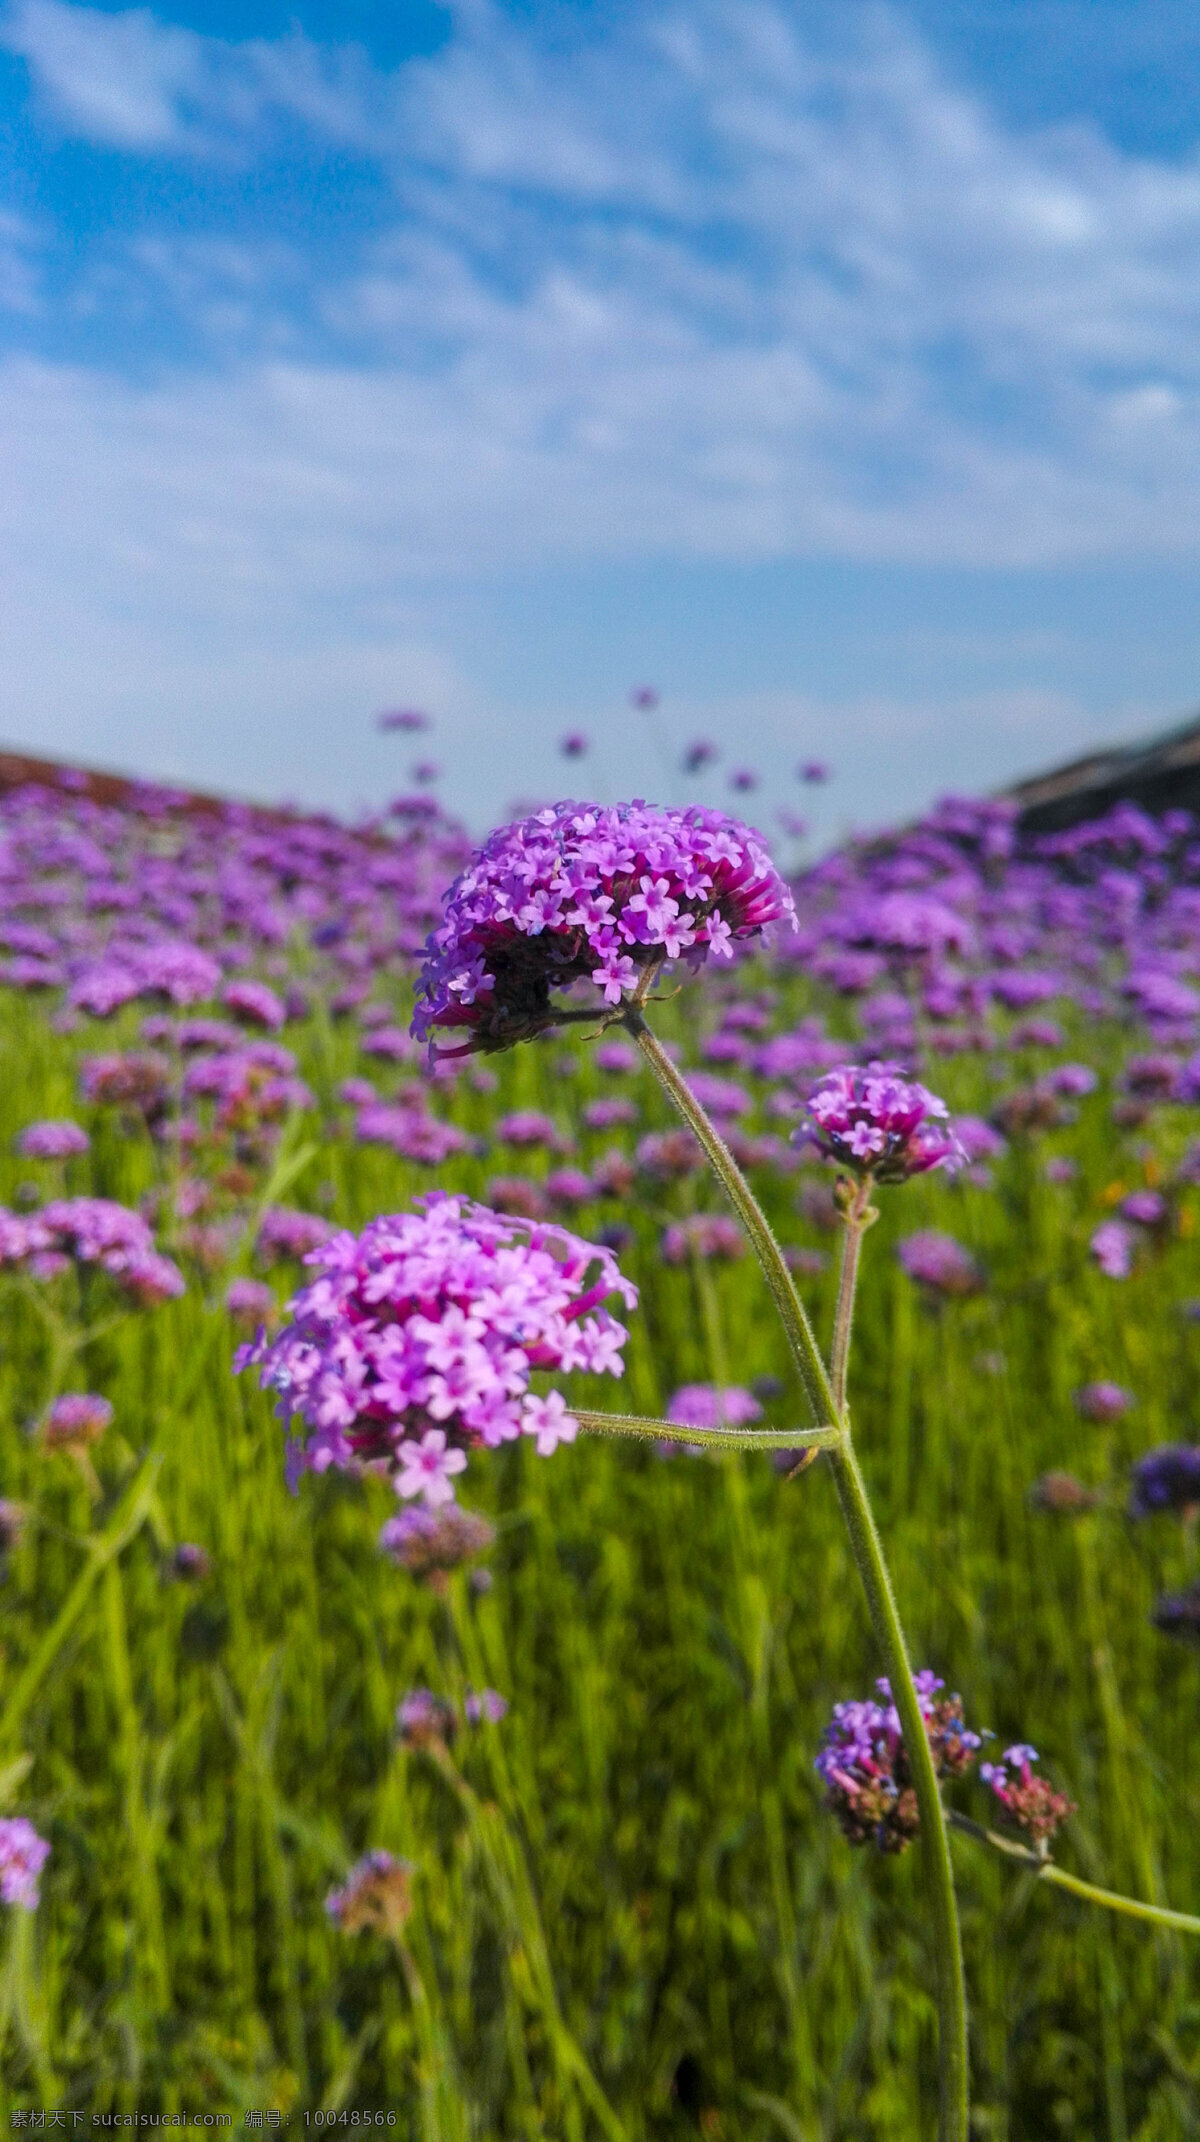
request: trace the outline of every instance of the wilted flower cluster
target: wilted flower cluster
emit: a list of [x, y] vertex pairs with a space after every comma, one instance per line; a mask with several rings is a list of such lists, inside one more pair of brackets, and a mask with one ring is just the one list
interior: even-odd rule
[[384, 1524], [379, 1537], [379, 1548], [401, 1567], [419, 1579], [434, 1580], [486, 1550], [495, 1539], [495, 1528], [485, 1519], [452, 1503], [433, 1509], [422, 1503], [410, 1503]]
[[329, 1893], [325, 1902], [326, 1911], [339, 1930], [349, 1934], [365, 1929], [391, 1936], [399, 1932], [410, 1914], [412, 1906], [411, 1886], [412, 1870], [410, 1863], [378, 1848], [367, 1853], [352, 1867], [344, 1884]]
[[794, 1137], [797, 1142], [816, 1149], [839, 1165], [883, 1183], [897, 1183], [934, 1168], [961, 1165], [968, 1155], [951, 1129], [938, 1127], [949, 1114], [944, 1103], [923, 1086], [905, 1077], [898, 1063], [875, 1060], [863, 1068], [847, 1065], [829, 1071], [810, 1093], [806, 1117]]
[[[919, 1830], [919, 1814], [900, 1722], [886, 1678], [876, 1684], [883, 1701], [859, 1700], [837, 1703], [814, 1764], [826, 1787], [826, 1803], [853, 1844], [875, 1843], [883, 1852], [898, 1853], [905, 1850]], [[913, 1676], [937, 1774], [941, 1778], [961, 1777], [970, 1769], [982, 1746], [982, 1735], [965, 1727], [960, 1696], [939, 1697], [944, 1682], [926, 1668]]]
[[1037, 1749], [1019, 1742], [1006, 1749], [1000, 1763], [981, 1763], [979, 1774], [982, 1782], [989, 1787], [1009, 1820], [1025, 1831], [1040, 1845], [1049, 1840], [1063, 1821], [1076, 1812], [1076, 1805], [1066, 1796], [1055, 1791], [1046, 1778], [1034, 1775], [1031, 1765], [1038, 1760]]
[[579, 1369], [621, 1375], [625, 1329], [603, 1305], [615, 1293], [631, 1308], [638, 1297], [610, 1254], [549, 1223], [521, 1223], [460, 1198], [434, 1193], [419, 1201], [423, 1210], [375, 1220], [360, 1235], [338, 1234], [304, 1259], [318, 1275], [290, 1304], [291, 1320], [273, 1341], [263, 1334], [237, 1353], [236, 1367], [259, 1366], [262, 1384], [280, 1392], [279, 1413], [289, 1428], [301, 1430], [288, 1447], [288, 1478], [293, 1487], [302, 1471], [378, 1465], [404, 1498], [422, 1495], [431, 1506], [453, 1499], [452, 1478], [465, 1467], [467, 1449], [496, 1446], [523, 1433], [534, 1438], [542, 1455], [574, 1437], [577, 1425], [557, 1390], [538, 1396], [529, 1388], [532, 1372]]
[[557, 1015], [551, 992], [590, 980], [612, 1007], [631, 997], [647, 967], [686, 957], [690, 965], [731, 956], [735, 945], [795, 916], [791, 897], [758, 836], [739, 822], [707, 809], [674, 810], [634, 803], [613, 808], [562, 803], [494, 833], [449, 890], [443, 924], [430, 936], [412, 1031], [424, 1039], [443, 1029], [464, 1029], [466, 1050], [505, 1048], [552, 1025]]

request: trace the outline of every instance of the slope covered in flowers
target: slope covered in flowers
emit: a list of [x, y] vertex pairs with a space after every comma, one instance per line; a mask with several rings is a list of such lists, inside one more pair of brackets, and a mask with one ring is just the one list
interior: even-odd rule
[[[49, 1842], [35, 1916], [7, 1906], [0, 2108], [380, 2110], [419, 2135], [864, 2136], [897, 2142], [927, 2127], [932, 2080], [914, 1856], [861, 1861], [823, 1811], [825, 1725], [878, 1674], [822, 1467], [707, 1457], [685, 1436], [721, 1419], [797, 1429], [807, 1423], [753, 1264], [685, 1132], [604, 1019], [606, 986], [581, 970], [565, 1003], [593, 1014], [511, 1056], [433, 1061], [409, 1036], [417, 960], [470, 843], [422, 801], [356, 829], [230, 807], [198, 819], [161, 791], [99, 806], [70, 783], [0, 797], [0, 1288], [3, 1292], [1, 1815]], [[1196, 1911], [1200, 1630], [1193, 1531], [1200, 1351], [1200, 826], [1126, 811], [1048, 843], [1025, 841], [1001, 806], [953, 802], [902, 835], [837, 851], [794, 882], [797, 933], [708, 968], [650, 1015], [751, 1177], [822, 1329], [831, 1315], [836, 1139], [854, 1140], [870, 1061], [897, 1063], [948, 1100], [967, 1164], [886, 1190], [865, 1250], [854, 1419], [919, 1650], [1000, 1759], [1034, 1743], [1055, 1792], [1078, 1807], [1055, 1850], [1082, 1874]], [[539, 1430], [447, 1467], [448, 1446], [285, 1483], [283, 1426], [231, 1357], [329, 1267], [366, 1289], [370, 1263], [424, 1251], [419, 1229], [370, 1230], [439, 1190], [510, 1215], [502, 1247], [584, 1238], [635, 1284], [622, 1390], [571, 1355], [577, 1402], [669, 1417], [682, 1439], [644, 1448], [562, 1438], [536, 1392], [509, 1399]], [[960, 1863], [981, 2134], [1172, 2137], [1200, 2131], [1197, 1955], [1037, 1891], [979, 1854]], [[570, 1271], [545, 1296], [559, 1355]], [[420, 1373], [439, 1375], [425, 1305]], [[401, 1927], [423, 2010], [389, 1940]]]

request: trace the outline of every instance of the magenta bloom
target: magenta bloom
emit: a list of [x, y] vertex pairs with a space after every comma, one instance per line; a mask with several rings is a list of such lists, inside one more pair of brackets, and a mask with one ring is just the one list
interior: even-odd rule
[[810, 1094], [805, 1118], [792, 1141], [814, 1147], [838, 1164], [884, 1183], [896, 1183], [936, 1167], [961, 1165], [968, 1157], [957, 1135], [934, 1120], [948, 1117], [945, 1104], [921, 1085], [905, 1078], [899, 1064], [873, 1060], [867, 1067], [845, 1066], [829, 1071]]
[[634, 803], [613, 808], [562, 803], [494, 832], [447, 894], [444, 922], [428, 941], [412, 1031], [427, 1039], [443, 1028], [467, 1030], [461, 1052], [504, 1048], [554, 1025], [559, 1014], [551, 993], [590, 979], [613, 1007], [630, 998], [646, 970], [685, 957], [693, 968], [711, 957], [731, 958], [735, 944], [751, 940], [779, 921], [795, 925], [792, 898], [757, 835], [738, 822], [706, 809], [675, 810]]
[[335, 1231], [333, 1224], [323, 1216], [296, 1209], [273, 1206], [264, 1210], [257, 1234], [256, 1247], [259, 1257], [269, 1265], [285, 1259], [301, 1259], [328, 1240]]
[[698, 773], [718, 757], [717, 747], [706, 739], [698, 739], [686, 748], [682, 762], [683, 770], [690, 774]]
[[670, 1399], [665, 1417], [671, 1425], [707, 1429], [743, 1427], [762, 1416], [762, 1407], [750, 1392], [741, 1387], [720, 1388], [710, 1384], [694, 1384], [680, 1387]]
[[50, 1279], [68, 1270], [72, 1262], [99, 1267], [116, 1279], [122, 1289], [143, 1305], [173, 1298], [185, 1291], [182, 1275], [170, 1260], [155, 1253], [151, 1232], [141, 1215], [111, 1200], [84, 1197], [51, 1201], [26, 1218], [0, 1210], [0, 1266], [22, 1266], [35, 1278]]
[[581, 1240], [560, 1226], [505, 1217], [462, 1198], [433, 1193], [418, 1201], [422, 1210], [374, 1220], [359, 1236], [341, 1233], [305, 1257], [318, 1275], [288, 1306], [292, 1319], [273, 1341], [262, 1335], [235, 1355], [235, 1369], [259, 1366], [262, 1384], [280, 1392], [279, 1414], [295, 1434], [288, 1451], [288, 1478], [293, 1488], [304, 1469], [379, 1467], [404, 1497], [421, 1496], [431, 1508], [450, 1501], [470, 1448], [492, 1447], [525, 1433], [544, 1454], [573, 1437], [577, 1426], [557, 1391], [535, 1396], [528, 1386], [534, 1370], [622, 1373], [626, 1330], [602, 1305], [614, 1293], [632, 1308], [638, 1297], [609, 1252]]
[[50, 1851], [49, 1843], [41, 1838], [25, 1817], [0, 1818], [0, 1900], [31, 1911], [36, 1909], [39, 1901], [38, 1879]]
[[821, 785], [830, 778], [830, 770], [826, 762], [811, 760], [802, 763], [797, 770], [799, 779], [810, 785]]
[[87, 1133], [75, 1122], [63, 1119], [42, 1121], [29, 1126], [19, 1134], [15, 1142], [17, 1152], [24, 1157], [51, 1160], [60, 1160], [80, 1155], [89, 1149], [90, 1141]]
[[570, 731], [561, 737], [559, 747], [563, 756], [573, 759], [581, 757], [587, 752], [589, 740], [584, 732]]

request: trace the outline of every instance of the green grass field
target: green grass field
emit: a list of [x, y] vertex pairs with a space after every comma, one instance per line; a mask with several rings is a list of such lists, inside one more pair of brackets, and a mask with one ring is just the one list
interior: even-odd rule
[[[459, 1570], [440, 1596], [384, 1560], [375, 1541], [395, 1499], [378, 1483], [329, 1475], [286, 1493], [280, 1429], [251, 1379], [229, 1373], [236, 1334], [220, 1303], [244, 1252], [168, 1306], [123, 1317], [71, 1358], [29, 1281], [3, 1279], [3, 1490], [32, 1513], [4, 1581], [0, 1764], [8, 1811], [27, 1814], [53, 1845], [38, 1913], [5, 1912], [0, 2109], [289, 2114], [293, 2131], [333, 2114], [396, 2113], [396, 2132], [434, 2142], [516, 2137], [908, 2142], [932, 2131], [935, 2023], [918, 1850], [897, 1861], [850, 1849], [824, 1810], [812, 1760], [833, 1701], [867, 1692], [879, 1669], [824, 1462], [789, 1483], [763, 1457], [690, 1459], [591, 1438], [542, 1461], [528, 1447], [472, 1459], [460, 1498], [498, 1525], [486, 1591]], [[1136, 1133], [1115, 1130], [1105, 1084], [1070, 1127], [1009, 1150], [988, 1188], [938, 1179], [880, 1194], [885, 1216], [868, 1240], [852, 1381], [856, 1431], [917, 1661], [937, 1667], [976, 1722], [1033, 1742], [1080, 1810], [1055, 1849], [1064, 1866], [1142, 1897], [1200, 1911], [1200, 1657], [1149, 1625], [1155, 1594], [1187, 1579], [1189, 1540], [1173, 1519], [1132, 1528], [1123, 1512], [1128, 1461], [1157, 1443], [1194, 1437], [1200, 1330], [1178, 1308], [1200, 1285], [1190, 1191], [1173, 1237], [1125, 1284], [1088, 1264], [1088, 1235], [1116, 1198], [1172, 1164], [1200, 1124], [1195, 1111], [1164, 1110]], [[1200, 1945], [1078, 1904], [955, 1838], [972, 2015], [975, 2133], [998, 2142], [1164, 2142], [1200, 2134]], [[638, 1234], [621, 1263], [643, 1288], [624, 1385], [572, 1385], [578, 1402], [659, 1412], [677, 1383], [786, 1375], [785, 1349], [753, 1262], [668, 1270], [655, 1254], [665, 1218], [719, 1195], [703, 1180], [583, 1212], [578, 1232], [621, 1218]], [[286, 1129], [274, 1194], [356, 1226], [436, 1183], [475, 1194], [515, 1160], [496, 1151], [429, 1171], [348, 1142], [335, 1088], [358, 1064], [354, 1032], [316, 1020], [287, 1031], [320, 1109]], [[33, 1118], [75, 1113], [94, 1133], [69, 1187], [134, 1203], [161, 1178], [162, 1148], [76, 1099], [75, 1063], [97, 1034], [56, 1035], [28, 1003], [7, 998], [0, 1033], [0, 1203], [54, 1170], [11, 1157], [11, 1137]], [[583, 1043], [552, 1043], [499, 1058], [494, 1096], [462, 1088], [446, 1109], [482, 1138], [502, 1107], [543, 1106], [569, 1130], [605, 1082]], [[415, 1864], [408, 1966], [375, 1934], [339, 1934], [322, 1901], [359, 1852], [378, 1845]], [[457, 1735], [449, 1764], [395, 1743], [396, 1699], [419, 1683], [453, 1699], [488, 1684], [510, 1699], [507, 1719]], [[959, 1236], [987, 1271], [985, 1292], [933, 1310], [895, 1262], [896, 1236], [930, 1224]], [[70, 1457], [48, 1455], [27, 1432], [55, 1388], [105, 1393], [117, 1419], [95, 1453], [99, 1499]], [[763, 1171], [755, 1182], [785, 1242], [835, 1248], [796, 1210], [800, 1177]], [[1107, 1490], [1094, 1514], [1055, 1517], [1030, 1505], [1029, 1488], [1050, 1467]], [[983, 1060], [962, 1057], [928, 1074], [953, 1107], [985, 1113], [998, 1090]], [[1081, 1420], [1070, 1394], [1095, 1376], [1129, 1385], [1138, 1405], [1109, 1428]], [[689, 1050], [706, 1005], [697, 985], [657, 1017]], [[178, 1541], [203, 1544], [213, 1572], [191, 1586], [165, 1572]], [[1102, 1071], [1119, 1063], [1123, 1039], [1092, 1024], [1072, 1044]], [[803, 1286], [823, 1334], [832, 1309], [833, 1262]], [[650, 1126], [667, 1124], [666, 1105], [642, 1078], [626, 1081]], [[806, 1417], [794, 1390], [768, 1408], [780, 1426]], [[1073, 1182], [1045, 1180], [1050, 1152], [1078, 1161]], [[137, 1035], [131, 1012], [105, 1029], [104, 1047]], [[615, 1141], [581, 1134], [583, 1162]]]

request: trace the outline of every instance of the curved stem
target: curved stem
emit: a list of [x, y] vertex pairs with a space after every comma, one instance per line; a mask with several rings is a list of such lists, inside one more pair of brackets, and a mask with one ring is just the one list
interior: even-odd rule
[[624, 1023], [674, 1106], [697, 1137], [747, 1232], [773, 1296], [817, 1419], [832, 1419], [842, 1432], [829, 1449], [839, 1500], [901, 1724], [920, 1815], [928, 1899], [933, 1920], [939, 2026], [939, 2142], [967, 2142], [969, 2121], [966, 2004], [957, 1911], [945, 1813], [885, 1557], [851, 1441], [845, 1390], [859, 1249], [869, 1207], [869, 1186], [864, 1185], [849, 1205], [836, 1328], [833, 1375], [828, 1371], [774, 1233], [728, 1147], [634, 1005], [625, 1011]]
[[838, 1418], [831, 1382], [806, 1313], [768, 1221], [723, 1139], [636, 1008], [629, 1006], [623, 1021], [674, 1106], [697, 1138], [749, 1236], [780, 1315], [797, 1366], [817, 1419]]
[[745, 1430], [732, 1428], [702, 1429], [649, 1417], [571, 1408], [572, 1417], [587, 1432], [618, 1435], [644, 1440], [690, 1443], [727, 1450], [830, 1448], [842, 1444], [843, 1430], [832, 1426], [796, 1428], [786, 1430]]
[[947, 1812], [947, 1821], [955, 1830], [972, 1837], [1022, 1866], [1041, 1879], [1108, 1910], [1200, 1936], [1200, 1917], [1143, 1901], [1093, 1884], [1067, 1872], [1046, 1856], [1014, 1839], [999, 1834], [952, 1810]]
[[867, 1598], [874, 1632], [883, 1656], [901, 1727], [918, 1804], [928, 1900], [935, 1931], [941, 2093], [938, 2142], [965, 2142], [968, 2134], [968, 2068], [965, 1989], [954, 1885], [945, 1813], [885, 1558], [854, 1449], [848, 1437], [830, 1456], [838, 1495]]

